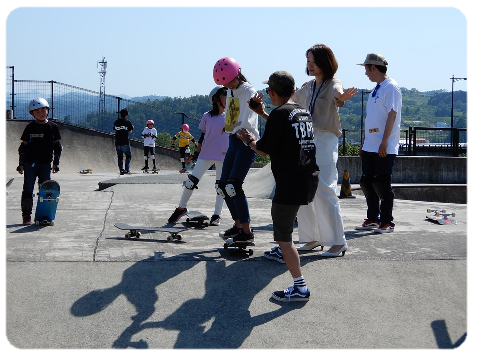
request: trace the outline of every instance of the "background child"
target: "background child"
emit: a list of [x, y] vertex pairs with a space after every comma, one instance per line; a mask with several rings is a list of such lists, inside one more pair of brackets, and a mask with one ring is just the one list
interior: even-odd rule
[[147, 127], [143, 130], [141, 135], [144, 139], [144, 154], [145, 166], [141, 169], [145, 171], [149, 169], [148, 164], [149, 152], [153, 161], [153, 168], [154, 172], [157, 168], [156, 166], [155, 147], [155, 140], [157, 137], [157, 131], [154, 127], [154, 120], [147, 120]]
[[174, 150], [175, 145], [174, 144], [176, 139], [179, 139], [179, 143], [180, 159], [182, 165], [182, 169], [184, 169], [186, 165], [186, 158], [190, 156], [191, 152], [189, 146], [190, 140], [196, 147], [196, 143], [193, 136], [189, 133], [190, 128], [188, 124], [183, 124], [180, 131], [172, 138], [171, 146]]

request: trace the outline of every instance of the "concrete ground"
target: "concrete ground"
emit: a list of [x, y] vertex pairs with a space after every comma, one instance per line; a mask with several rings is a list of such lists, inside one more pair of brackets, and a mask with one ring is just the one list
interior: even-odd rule
[[[6, 178], [15, 177], [6, 197], [6, 344], [14, 352], [21, 352], [11, 347], [23, 349], [137, 348], [260, 349], [300, 348], [309, 349], [433, 349], [454, 348], [466, 341], [457, 351], [468, 351], [467, 324], [467, 255], [466, 205], [395, 200], [396, 231], [391, 234], [364, 233], [353, 229], [365, 218], [366, 201], [362, 196], [340, 200], [349, 249], [344, 257], [324, 259], [318, 251], [301, 255], [303, 273], [311, 292], [309, 303], [278, 303], [270, 298], [272, 292], [293, 284], [284, 264], [264, 259], [262, 253], [274, 246], [270, 213], [271, 200], [262, 198], [269, 194], [269, 172], [264, 168], [251, 170], [244, 187], [248, 193], [256, 245], [252, 256], [225, 251], [218, 232], [232, 225], [228, 210], [224, 206], [222, 227], [190, 228], [183, 232], [183, 241], [168, 242], [164, 233], [146, 233], [139, 239], [125, 240], [124, 232], [112, 226], [116, 222], [152, 226], [163, 226], [179, 201], [185, 176], [169, 169], [157, 175], [139, 173], [127, 176], [96, 171], [92, 174], [60, 173], [52, 176], [61, 184], [61, 195], [54, 227], [21, 226], [20, 200], [22, 177], [10, 171]], [[202, 179], [188, 207], [212, 215], [215, 196], [213, 171], [209, 171]], [[425, 220], [426, 208], [443, 208], [456, 213], [457, 225], [439, 225]], [[100, 182], [111, 182], [112, 186], [98, 191]], [[296, 229], [293, 241], [299, 242]], [[187, 227], [183, 221], [175, 226]]]

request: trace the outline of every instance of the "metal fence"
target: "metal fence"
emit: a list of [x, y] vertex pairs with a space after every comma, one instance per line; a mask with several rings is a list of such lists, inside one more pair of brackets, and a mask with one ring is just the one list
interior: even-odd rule
[[[179, 131], [183, 123], [189, 124], [192, 129], [192, 136], [199, 137], [200, 132], [198, 128], [200, 119], [191, 117], [181, 112], [174, 111], [170, 108], [153, 105], [106, 94], [101, 99], [99, 92], [93, 91], [54, 81], [22, 80], [15, 80], [13, 67], [7, 67], [7, 84], [6, 99], [7, 119], [33, 119], [28, 110], [28, 104], [33, 98], [40, 97], [45, 98], [50, 104], [49, 118], [58, 121], [77, 126], [108, 133], [113, 133], [113, 123], [119, 116], [120, 109], [127, 108], [129, 112], [130, 120], [145, 118], [155, 120], [158, 124], [158, 132], [167, 132], [173, 135]], [[139, 139], [138, 134], [133, 134], [134, 138]], [[131, 108], [136, 109], [131, 112]]]

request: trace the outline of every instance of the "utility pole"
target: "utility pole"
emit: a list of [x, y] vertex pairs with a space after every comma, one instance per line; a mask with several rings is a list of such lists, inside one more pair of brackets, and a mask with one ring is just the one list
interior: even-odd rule
[[102, 60], [97, 62], [97, 67], [99, 67], [100, 81], [99, 107], [99, 111], [103, 116], [105, 112], [105, 78], [106, 74], [107, 62], [104, 56]]
[[456, 81], [463, 80], [467, 80], [467, 78], [456, 78], [453, 74], [451, 78], [450, 78], [452, 81], [452, 85], [451, 104], [451, 143], [453, 147], [453, 136], [454, 118], [454, 84]]

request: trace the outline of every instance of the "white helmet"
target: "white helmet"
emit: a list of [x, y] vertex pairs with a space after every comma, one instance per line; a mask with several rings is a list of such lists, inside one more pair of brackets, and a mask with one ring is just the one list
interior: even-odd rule
[[30, 113], [34, 110], [40, 108], [48, 108], [49, 110], [49, 105], [46, 99], [38, 97], [32, 100], [31, 101], [29, 104], [29, 113]]
[[225, 87], [221, 85], [218, 85], [212, 89], [209, 94], [209, 99], [211, 104], [213, 104], [213, 97], [220, 89], [225, 88]]

